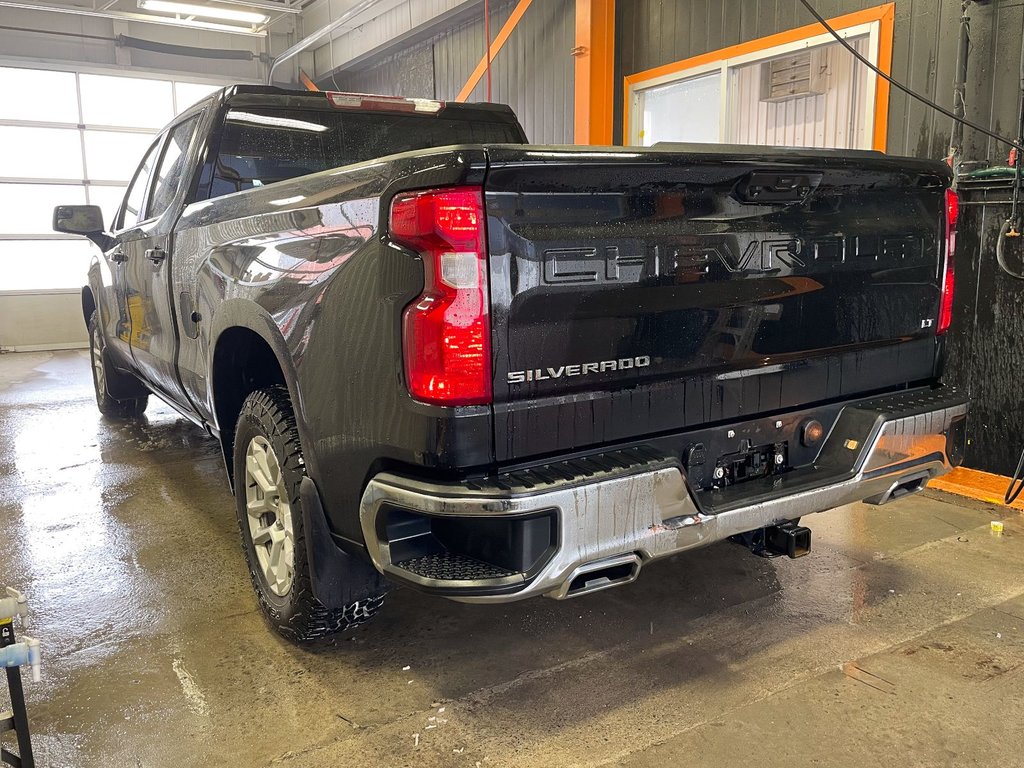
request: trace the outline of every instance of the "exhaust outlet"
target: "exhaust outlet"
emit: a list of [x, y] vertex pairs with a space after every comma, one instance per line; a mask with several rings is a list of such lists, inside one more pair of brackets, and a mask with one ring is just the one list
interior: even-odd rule
[[547, 596], [556, 599], [565, 599], [577, 597], [632, 582], [638, 577], [642, 563], [641, 559], [634, 553], [627, 554], [585, 564], [575, 569], [557, 590], [550, 592]]
[[864, 503], [875, 505], [882, 505], [918, 493], [926, 488], [931, 475], [927, 470], [902, 477], [893, 482], [889, 489], [883, 493], [864, 499]]

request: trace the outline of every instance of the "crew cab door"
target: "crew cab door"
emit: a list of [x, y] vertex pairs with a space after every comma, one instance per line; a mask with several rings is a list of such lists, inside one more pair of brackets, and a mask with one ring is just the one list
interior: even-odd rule
[[135, 368], [152, 387], [185, 411], [194, 412], [181, 384], [176, 365], [178, 341], [173, 302], [173, 287], [171, 283], [172, 234], [174, 223], [180, 211], [182, 180], [189, 176], [190, 148], [193, 144], [200, 115], [194, 114], [167, 129], [159, 151], [159, 157], [144, 205], [142, 219], [122, 244], [126, 258], [125, 269], [131, 324], [130, 345]]
[[149, 148], [135, 173], [111, 225], [114, 243], [104, 254], [114, 303], [101, 308], [100, 317], [107, 343], [107, 350], [119, 366], [133, 367], [130, 340], [132, 326], [131, 313], [137, 311], [138, 300], [129, 294], [126, 282], [126, 264], [134, 239], [140, 236], [137, 227], [139, 217], [151, 179], [161, 141], [159, 137]]

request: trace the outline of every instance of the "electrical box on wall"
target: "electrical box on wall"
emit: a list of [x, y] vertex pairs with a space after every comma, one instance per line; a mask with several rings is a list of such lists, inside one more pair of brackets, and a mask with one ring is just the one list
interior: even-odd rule
[[824, 47], [797, 52], [761, 63], [761, 101], [770, 102], [778, 102], [811, 95], [823, 95], [828, 89], [828, 62], [827, 51]]

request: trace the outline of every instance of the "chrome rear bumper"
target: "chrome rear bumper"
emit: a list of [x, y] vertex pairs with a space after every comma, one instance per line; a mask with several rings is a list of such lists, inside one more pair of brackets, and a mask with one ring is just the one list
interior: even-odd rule
[[[560, 599], [633, 581], [647, 563], [742, 533], [860, 501], [883, 504], [918, 490], [962, 460], [966, 399], [953, 391], [927, 389], [847, 404], [823, 445], [817, 464], [756, 483], [744, 483], [722, 491], [695, 495], [688, 486], [684, 470], [677, 458], [653, 455], [642, 447], [618, 451], [593, 459], [570, 462], [539, 475], [546, 480], [522, 485], [513, 475], [502, 480], [436, 484], [385, 473], [373, 477], [363, 494], [360, 513], [362, 528], [372, 561], [382, 573], [400, 582], [464, 602], [508, 602], [541, 594]], [[439, 553], [425, 568], [420, 557], [415, 567], [393, 557], [400, 548], [399, 535], [388, 531], [387, 515], [410, 513], [409, 520], [425, 520], [424, 525], [449, 518], [467, 521], [551, 518], [555, 530], [551, 545], [534, 567], [521, 571], [485, 567]]]

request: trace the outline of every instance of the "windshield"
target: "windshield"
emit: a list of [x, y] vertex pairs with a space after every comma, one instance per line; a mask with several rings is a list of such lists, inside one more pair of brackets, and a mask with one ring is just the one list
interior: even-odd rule
[[362, 162], [405, 151], [457, 144], [523, 143], [517, 126], [503, 122], [488, 122], [454, 117], [383, 113], [357, 113], [339, 110], [301, 110], [249, 106], [233, 108], [227, 112], [208, 197], [216, 197], [341, 166]]

